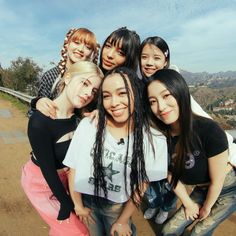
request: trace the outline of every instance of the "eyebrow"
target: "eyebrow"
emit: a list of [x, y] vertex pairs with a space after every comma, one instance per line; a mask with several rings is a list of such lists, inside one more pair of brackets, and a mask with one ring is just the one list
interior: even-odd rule
[[[116, 91], [119, 91], [125, 89], [126, 91], [126, 88], [124, 87], [119, 87], [121, 88], [117, 88]], [[105, 92], [109, 93], [109, 91], [103, 90], [102, 92], [104, 93]]]

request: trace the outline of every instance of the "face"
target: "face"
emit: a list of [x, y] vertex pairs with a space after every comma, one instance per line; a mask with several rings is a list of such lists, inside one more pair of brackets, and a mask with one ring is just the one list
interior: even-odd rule
[[69, 59], [71, 63], [75, 63], [75, 62], [88, 60], [91, 56], [93, 51], [90, 45], [83, 41], [83, 42], [80, 40], [76, 41], [71, 41], [68, 45], [68, 59]]
[[126, 58], [124, 53], [121, 48], [122, 48], [122, 40], [118, 41], [120, 42], [114, 45], [110, 43], [112, 42], [108, 40], [105, 44], [102, 53], [102, 66], [105, 70], [109, 71], [121, 65], [125, 62]]
[[[119, 124], [123, 124], [127, 122], [130, 116], [129, 115], [128, 94], [126, 90], [124, 82], [122, 78], [119, 74], [113, 74], [109, 76], [105, 79], [105, 80], [102, 87], [103, 100], [103, 104], [104, 108], [109, 115], [110, 115], [112, 119], [110, 119], [112, 123]], [[130, 108], [131, 114], [133, 113], [134, 107], [133, 95], [131, 87], [129, 82], [128, 80], [128, 84], [130, 93], [130, 103], [131, 107]]]
[[148, 96], [151, 109], [154, 115], [164, 123], [168, 125], [174, 126], [178, 123], [179, 113], [179, 107], [176, 100], [172, 94], [171, 96], [171, 94], [164, 84], [158, 81], [153, 81], [148, 87]]
[[163, 69], [167, 64], [166, 58], [162, 51], [159, 48], [152, 44], [146, 44], [143, 49], [141, 55], [141, 69], [143, 73], [146, 77], [150, 77], [152, 75], [158, 70]]
[[66, 83], [66, 91], [67, 97], [74, 108], [80, 108], [84, 107], [90, 103], [93, 99], [96, 94], [98, 89], [101, 82], [101, 77], [100, 79], [97, 75], [90, 73], [83, 73], [85, 74], [75, 75], [71, 77], [73, 78], [69, 78], [65, 81]]

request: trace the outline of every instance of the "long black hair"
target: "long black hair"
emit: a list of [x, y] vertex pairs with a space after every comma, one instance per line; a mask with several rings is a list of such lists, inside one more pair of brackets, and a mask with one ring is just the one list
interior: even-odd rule
[[[108, 114], [104, 108], [103, 103], [103, 96], [102, 89], [104, 81], [109, 78], [112, 74], [119, 74], [123, 80], [127, 91], [129, 111], [128, 128], [130, 127], [132, 118], [132, 124], [133, 130], [132, 134], [128, 134], [128, 141], [125, 160], [124, 177], [125, 175], [125, 189], [127, 194], [127, 168], [129, 151], [129, 147], [130, 135], [134, 136], [133, 137], [133, 142], [130, 179], [130, 185], [131, 197], [134, 201], [134, 193], [136, 190], [140, 198], [141, 196], [141, 191], [138, 187], [144, 182], [148, 182], [148, 178], [146, 173], [145, 166], [143, 144], [143, 128], [146, 128], [147, 131], [149, 127], [146, 116], [145, 117], [144, 106], [142, 96], [142, 83], [139, 79], [134, 71], [125, 67], [118, 67], [108, 73], [105, 77], [101, 84], [98, 96], [98, 108], [99, 112], [98, 127], [96, 135], [96, 139], [94, 145], [93, 151], [94, 161], [94, 192], [95, 196], [99, 196], [103, 190], [105, 197], [107, 196], [106, 182], [103, 169], [103, 151], [106, 122], [106, 118]], [[130, 104], [134, 101], [134, 110], [132, 114], [131, 113]], [[131, 98], [131, 93], [130, 88], [133, 93], [133, 98]]]
[[[184, 78], [177, 71], [170, 69], [163, 69], [158, 71], [153, 75], [149, 79], [147, 83], [147, 89], [150, 84], [154, 81], [158, 81], [162, 83], [176, 100], [179, 107], [179, 116], [178, 120], [180, 129], [179, 139], [175, 147], [175, 152], [177, 155], [174, 159], [174, 168], [173, 168], [171, 184], [176, 187], [178, 180], [181, 178], [183, 171], [187, 155], [190, 151], [193, 141], [196, 136], [193, 127], [193, 120], [195, 116], [193, 114], [191, 109], [190, 94], [188, 86]], [[161, 131], [167, 135], [168, 141], [170, 146], [171, 135], [170, 132], [170, 125], [167, 125], [156, 117], [154, 115], [151, 111], [149, 103], [147, 104], [148, 110], [147, 110], [152, 120], [155, 124]], [[146, 103], [148, 103], [148, 96], [146, 96]]]
[[138, 67], [138, 56], [140, 44], [140, 38], [138, 34], [134, 31], [130, 30], [125, 27], [121, 27], [110, 34], [106, 39], [101, 49], [99, 65], [102, 70], [104, 74], [108, 71], [102, 67], [102, 56], [103, 50], [107, 42], [110, 42], [113, 46], [117, 45], [121, 41], [122, 41], [122, 45], [121, 50], [123, 51], [126, 58], [124, 63], [120, 66], [127, 67], [136, 71]]

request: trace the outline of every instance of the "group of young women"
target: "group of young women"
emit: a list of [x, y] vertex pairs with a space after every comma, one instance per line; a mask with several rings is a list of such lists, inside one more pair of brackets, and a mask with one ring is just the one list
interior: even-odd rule
[[[56, 67], [45, 73], [41, 80], [38, 97], [31, 102], [32, 114], [29, 119], [28, 134], [32, 150], [31, 157], [22, 170], [22, 186], [27, 196], [40, 215], [50, 227], [49, 235], [87, 235], [96, 236], [113, 235], [124, 236], [137, 235], [136, 229], [131, 217], [135, 209], [140, 206], [143, 198], [149, 199], [150, 207], [144, 214], [145, 218], [150, 218], [157, 214], [156, 223], [163, 223], [168, 216], [168, 212], [179, 198], [183, 204], [163, 226], [162, 235], [181, 235], [187, 226], [196, 221], [190, 235], [212, 235], [213, 230], [236, 209], [236, 181], [235, 170], [230, 162], [230, 156], [234, 155], [232, 139], [206, 114], [190, 95], [188, 87], [183, 77], [177, 71], [170, 69], [170, 49], [162, 38], [156, 36], [147, 38], [141, 43], [137, 33], [123, 27], [111, 33], [106, 39], [100, 51], [99, 67], [97, 64], [100, 46], [92, 32], [84, 28], [70, 30], [67, 34], [61, 51], [62, 59]], [[190, 185], [194, 188], [190, 196], [184, 185]], [[86, 111], [92, 111], [93, 119], [84, 116]], [[155, 201], [150, 200], [154, 197]]]

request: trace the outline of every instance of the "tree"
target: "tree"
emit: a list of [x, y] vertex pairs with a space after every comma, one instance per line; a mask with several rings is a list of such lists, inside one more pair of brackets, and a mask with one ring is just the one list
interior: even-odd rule
[[16, 60], [11, 62], [11, 66], [7, 69], [3, 71], [2, 75], [3, 85], [6, 87], [13, 89], [17, 91], [28, 92], [32, 95], [34, 95], [37, 90], [37, 86], [39, 79], [41, 76], [43, 69], [38, 66], [34, 61], [29, 58], [25, 58], [19, 57]]

